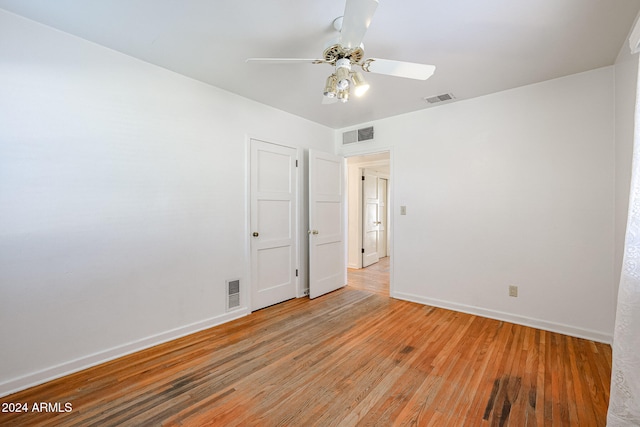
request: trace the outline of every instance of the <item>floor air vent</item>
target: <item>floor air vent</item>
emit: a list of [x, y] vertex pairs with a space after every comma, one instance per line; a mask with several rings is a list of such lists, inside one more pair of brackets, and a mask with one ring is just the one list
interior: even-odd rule
[[343, 145], [353, 143], [367, 141], [374, 139], [374, 130], [373, 126], [368, 127], [355, 130], [349, 131], [343, 133]]
[[427, 103], [431, 104], [435, 104], [448, 101], [454, 100], [455, 98], [452, 93], [447, 93], [447, 94], [425, 97], [424, 99]]
[[227, 311], [240, 307], [240, 282], [238, 278], [234, 280], [229, 280], [226, 282], [227, 294], [227, 305], [226, 307]]

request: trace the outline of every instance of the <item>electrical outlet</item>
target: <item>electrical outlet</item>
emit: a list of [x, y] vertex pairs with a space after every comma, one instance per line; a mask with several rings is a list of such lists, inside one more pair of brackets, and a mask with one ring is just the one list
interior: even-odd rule
[[512, 297], [518, 297], [518, 286], [512, 285], [510, 285], [509, 288], [509, 296]]

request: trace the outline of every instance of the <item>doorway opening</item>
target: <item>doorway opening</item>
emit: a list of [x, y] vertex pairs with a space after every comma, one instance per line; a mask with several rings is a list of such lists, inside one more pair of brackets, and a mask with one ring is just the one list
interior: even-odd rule
[[391, 218], [390, 211], [391, 189], [390, 152], [371, 154], [347, 157], [348, 211], [348, 260], [347, 285], [386, 296], [391, 294], [390, 272], [391, 268]]

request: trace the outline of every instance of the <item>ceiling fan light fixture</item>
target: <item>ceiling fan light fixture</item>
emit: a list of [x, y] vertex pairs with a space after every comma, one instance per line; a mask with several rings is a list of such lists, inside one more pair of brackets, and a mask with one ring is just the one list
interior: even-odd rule
[[332, 98], [336, 97], [337, 93], [337, 77], [334, 73], [327, 78], [324, 90], [324, 96], [328, 98]]
[[348, 86], [346, 90], [339, 90], [337, 94], [337, 98], [343, 103], [344, 103], [348, 102], [349, 98], [349, 89]]
[[370, 86], [366, 81], [361, 73], [356, 71], [352, 73], [352, 79], [354, 86], [354, 91], [355, 95], [359, 97], [366, 93], [370, 87]]
[[351, 61], [347, 58], [340, 58], [336, 63], [337, 88], [340, 91], [347, 90], [351, 82], [350, 78], [351, 70]]
[[344, 67], [340, 67], [336, 69], [337, 85], [337, 89], [341, 91], [343, 91], [349, 87], [350, 81], [350, 71], [348, 68]]

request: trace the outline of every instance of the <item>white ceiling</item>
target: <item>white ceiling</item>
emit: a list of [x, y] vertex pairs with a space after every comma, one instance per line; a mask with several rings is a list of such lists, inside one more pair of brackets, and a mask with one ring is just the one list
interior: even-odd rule
[[344, 12], [344, 0], [0, 0], [0, 7], [15, 13], [154, 64], [333, 128], [345, 127], [424, 108], [432, 108], [422, 98], [452, 92], [458, 101], [613, 64], [640, 9], [640, 0], [381, 0], [364, 40], [365, 56], [431, 64], [437, 67], [435, 75], [425, 82], [373, 74], [364, 75], [372, 86], [366, 95], [343, 104], [321, 105], [323, 84], [333, 68], [326, 64], [269, 65], [244, 63], [248, 57], [285, 57], [320, 58], [327, 39], [336, 35], [330, 23]]

